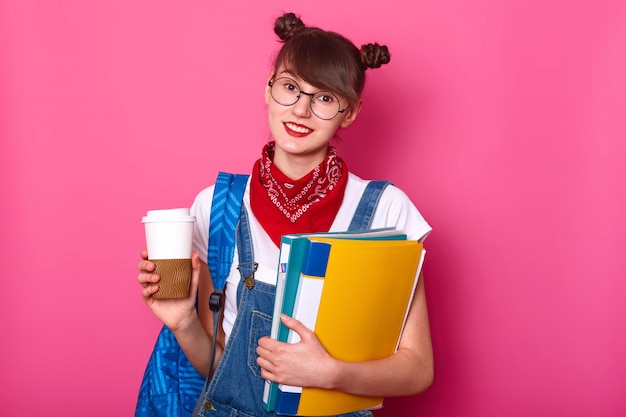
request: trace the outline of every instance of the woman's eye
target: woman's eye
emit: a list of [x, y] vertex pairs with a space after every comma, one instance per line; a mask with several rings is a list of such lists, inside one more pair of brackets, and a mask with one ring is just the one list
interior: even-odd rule
[[298, 90], [297, 86], [291, 83], [287, 82], [284, 84], [284, 88], [289, 91], [292, 92], [297, 92]]
[[324, 93], [323, 93], [316, 95], [316, 98], [320, 103], [325, 104], [331, 104], [335, 102], [336, 101], [334, 97], [332, 95]]

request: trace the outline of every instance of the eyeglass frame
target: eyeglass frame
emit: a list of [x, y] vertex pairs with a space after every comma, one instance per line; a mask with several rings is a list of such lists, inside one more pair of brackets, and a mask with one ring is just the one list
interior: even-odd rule
[[[299, 101], [302, 94], [311, 97], [309, 104], [311, 111], [315, 116], [321, 120], [331, 120], [335, 118], [338, 114], [343, 113], [349, 108], [349, 104], [343, 109], [339, 106], [341, 106], [339, 98], [337, 95], [329, 91], [321, 90], [315, 93], [311, 93], [305, 92], [301, 89], [297, 81], [290, 77], [283, 76], [276, 78], [272, 77], [268, 82], [268, 86], [270, 87], [270, 95], [275, 102], [280, 105], [286, 107], [293, 106]], [[332, 117], [327, 119], [321, 117], [314, 111], [313, 106], [313, 98], [320, 93], [326, 93], [334, 97], [337, 101], [339, 109], [338, 109], [336, 114]], [[281, 79], [291, 80], [297, 88], [299, 92], [296, 97], [296, 99], [293, 103], [289, 104], [285, 104], [281, 103], [276, 99], [272, 93], [272, 89], [276, 81]]]

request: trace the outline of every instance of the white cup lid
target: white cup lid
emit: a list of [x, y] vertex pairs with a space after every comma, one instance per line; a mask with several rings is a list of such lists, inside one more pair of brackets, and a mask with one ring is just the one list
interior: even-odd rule
[[174, 209], [148, 210], [147, 215], [142, 218], [142, 223], [151, 222], [161, 222], [165, 221], [172, 222], [191, 222], [195, 221], [195, 216], [191, 216], [189, 208], [178, 208]]

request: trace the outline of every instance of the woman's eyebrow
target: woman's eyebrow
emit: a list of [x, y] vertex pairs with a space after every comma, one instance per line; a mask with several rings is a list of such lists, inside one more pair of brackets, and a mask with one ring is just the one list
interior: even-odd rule
[[283, 75], [288, 75], [293, 78], [299, 78], [296, 74], [296, 73], [291, 70], [287, 69], [285, 69], [278, 74]]

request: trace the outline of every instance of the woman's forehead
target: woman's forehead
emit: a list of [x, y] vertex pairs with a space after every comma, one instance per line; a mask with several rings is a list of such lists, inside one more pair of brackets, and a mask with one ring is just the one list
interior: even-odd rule
[[291, 78], [299, 83], [302, 82], [303, 84], [307, 82], [303, 79], [292, 69], [281, 66], [281, 67], [278, 68], [276, 77], [287, 77]]
[[277, 71], [276, 78], [283, 77], [288, 77], [294, 80], [302, 90], [306, 91], [309, 90], [322, 90], [323, 88], [314, 85], [309, 83], [299, 76], [294, 70], [287, 68], [281, 66]]

